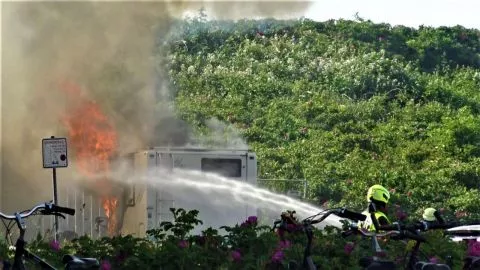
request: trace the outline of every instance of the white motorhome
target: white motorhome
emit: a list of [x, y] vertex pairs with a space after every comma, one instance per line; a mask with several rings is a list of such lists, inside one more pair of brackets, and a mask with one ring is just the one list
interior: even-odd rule
[[[122, 234], [131, 234], [144, 237], [145, 231], [157, 227], [163, 221], [172, 221], [173, 217], [169, 209], [172, 208], [190, 210], [199, 210], [199, 218], [204, 223], [196, 228], [194, 232], [210, 227], [218, 228], [219, 226], [240, 223], [249, 216], [257, 214], [257, 209], [246, 206], [232, 210], [224, 207], [215, 207], [208, 201], [214, 198], [205, 197], [201, 198], [193, 195], [191, 197], [173, 193], [167, 187], [163, 187], [161, 182], [157, 184], [132, 183], [130, 189], [126, 194], [126, 206], [123, 217]], [[174, 148], [159, 147], [139, 152], [133, 155], [134, 168], [138, 172], [150, 172], [155, 168], [170, 170], [191, 170], [219, 174], [233, 181], [239, 181], [246, 182], [252, 185], [257, 185], [257, 159], [255, 153], [245, 150], [217, 149], [216, 150], [195, 148]]]

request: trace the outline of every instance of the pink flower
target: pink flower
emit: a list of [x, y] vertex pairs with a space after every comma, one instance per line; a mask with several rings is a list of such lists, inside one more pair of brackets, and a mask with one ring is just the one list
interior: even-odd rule
[[379, 251], [381, 252], [376, 252], [376, 256], [378, 257], [385, 258], [387, 255], [388, 254], [384, 251]]
[[407, 217], [407, 215], [403, 210], [399, 209], [396, 212], [396, 216], [398, 220], [402, 221], [406, 219]]
[[471, 256], [480, 257], [480, 242], [474, 239], [470, 240], [468, 242], [467, 252], [468, 256]]
[[289, 232], [293, 232], [302, 230], [302, 225], [296, 224], [287, 224], [287, 229]]
[[282, 240], [279, 242], [279, 246], [277, 246], [281, 249], [283, 249], [291, 247], [291, 242], [288, 240]]
[[432, 263], [438, 264], [440, 261], [436, 256], [432, 256], [434, 257], [429, 258], [429, 262]]
[[297, 227], [293, 224], [287, 224], [287, 230], [290, 231], [294, 231], [296, 228]]
[[231, 256], [233, 260], [233, 261], [237, 261], [237, 262], [241, 260], [241, 253], [237, 250], [231, 252]]
[[271, 257], [272, 262], [281, 262], [283, 260], [284, 256], [284, 255], [283, 251], [279, 250], [278, 250], [273, 254], [272, 259]]
[[350, 255], [352, 251], [353, 251], [355, 246], [354, 243], [350, 242], [347, 242], [345, 246], [344, 245], [344, 250], [345, 254]]
[[180, 242], [179, 240], [178, 246], [183, 249], [183, 248], [187, 248], [188, 246], [188, 242], [185, 240], [181, 240]]
[[58, 241], [52, 240], [54, 241], [51, 241], [49, 245], [51, 249], [55, 251], [59, 251], [60, 249], [60, 243]]
[[242, 228], [245, 228], [251, 226], [256, 226], [257, 224], [257, 220], [258, 220], [256, 216], [249, 216], [246, 221], [244, 221], [241, 225]]
[[101, 263], [100, 269], [103, 270], [111, 270], [112, 268], [110, 262], [107, 260], [103, 260]]
[[249, 216], [247, 219], [247, 223], [252, 225], [256, 225], [257, 224], [257, 220], [258, 220], [256, 216]]

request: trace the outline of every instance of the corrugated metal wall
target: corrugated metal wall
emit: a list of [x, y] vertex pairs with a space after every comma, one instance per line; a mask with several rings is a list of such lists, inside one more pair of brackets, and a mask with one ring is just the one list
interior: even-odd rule
[[108, 221], [106, 217], [105, 212], [102, 206], [102, 200], [96, 195], [77, 187], [64, 187], [59, 190], [59, 205], [64, 205], [67, 207], [74, 208], [76, 212], [75, 216], [67, 216], [66, 220], [60, 219], [59, 222], [59, 232], [73, 233], [77, 235], [87, 235], [93, 238], [99, 238], [107, 235], [107, 231]]
[[[102, 237], [107, 235], [107, 228], [108, 224], [102, 204], [101, 198], [97, 198], [96, 196], [89, 193], [81, 188], [73, 186], [68, 186], [64, 187], [58, 187], [58, 205], [76, 209], [75, 216], [66, 215], [66, 219], [59, 218], [59, 233], [61, 239], [65, 238], [70, 239], [76, 236], [87, 235], [95, 239]], [[27, 230], [25, 235], [27, 242], [37, 237], [38, 234], [48, 239], [53, 239], [54, 227], [54, 216], [32, 216], [26, 219]], [[0, 226], [0, 231], [1, 235], [6, 237], [13, 245], [18, 237], [18, 229], [12, 221], [10, 233], [8, 235], [5, 226]]]

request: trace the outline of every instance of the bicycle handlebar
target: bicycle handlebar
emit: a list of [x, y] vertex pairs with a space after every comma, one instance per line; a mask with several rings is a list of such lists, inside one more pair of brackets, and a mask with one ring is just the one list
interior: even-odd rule
[[365, 221], [367, 217], [366, 215], [359, 213], [351, 211], [343, 207], [337, 215], [341, 217], [357, 221]]
[[415, 231], [425, 231], [438, 229], [442, 229], [444, 230], [456, 227], [462, 225], [466, 225], [479, 224], [476, 222], [466, 224], [457, 222], [440, 223], [422, 222], [417, 222], [412, 224], [404, 224], [394, 223], [391, 225], [385, 225], [378, 227], [379, 231], [385, 231], [381, 233], [379, 232], [368, 232], [357, 228], [356, 224], [352, 224], [350, 230], [342, 232], [342, 236], [346, 237], [356, 232], [358, 232], [364, 236], [368, 237], [372, 237], [374, 236], [378, 237], [393, 236], [400, 236], [400, 238], [407, 238], [421, 242], [425, 242], [426, 240], [424, 237], [414, 232]]
[[[333, 209], [329, 209], [321, 212], [320, 213], [304, 219], [301, 223], [304, 227], [307, 226], [320, 223], [326, 219], [326, 218], [332, 214], [336, 215], [339, 217], [348, 219], [356, 221], [364, 221], [367, 217], [366, 215], [359, 213], [351, 211], [345, 208], [337, 208]], [[301, 224], [297, 222], [293, 216], [294, 212], [289, 212], [287, 216], [286, 213], [282, 213], [281, 220], [275, 221], [272, 229], [275, 229], [278, 224], [282, 224], [280, 226], [288, 224]], [[325, 213], [321, 217], [317, 219], [312, 219], [322, 213]], [[288, 232], [288, 228], [284, 228], [287, 230]]]
[[372, 237], [399, 236], [401, 240], [401, 238], [406, 238], [414, 240], [421, 242], [426, 242], [426, 238], [418, 234], [413, 233], [408, 229], [402, 229], [398, 227], [394, 227], [388, 226], [387, 230], [386, 229], [384, 233], [368, 232], [363, 230], [357, 230], [359, 229], [352, 230], [345, 232], [342, 233], [342, 236], [345, 237], [350, 235], [354, 232], [358, 232], [364, 236], [368, 237]]
[[18, 212], [13, 215], [7, 215], [1, 212], [0, 213], [0, 217], [4, 219], [11, 220], [16, 220], [18, 215], [21, 218], [25, 218], [40, 210], [42, 214], [48, 215], [51, 214], [61, 214], [61, 213], [70, 215], [74, 215], [75, 213], [75, 209], [63, 207], [55, 205], [52, 203], [44, 203], [34, 206], [31, 210], [23, 211], [22, 213], [18, 213]]
[[420, 221], [422, 222], [418, 222], [411, 224], [405, 225], [401, 224], [397, 224], [395, 223], [391, 225], [384, 226], [380, 226], [379, 229], [380, 230], [388, 231], [393, 230], [417, 230], [426, 231], [431, 230], [442, 229], [444, 230], [460, 226], [465, 226], [479, 224], [478, 222], [466, 222], [468, 223], [454, 222], [441, 223], [435, 222], [430, 222]]
[[[339, 217], [348, 219], [356, 221], [364, 221], [367, 217], [366, 215], [359, 213], [351, 211], [345, 208], [337, 208], [333, 209], [330, 209], [326, 210], [326, 212], [323, 216], [316, 220], [311, 221], [310, 224], [314, 224], [319, 223], [324, 220], [330, 215], [333, 214]], [[309, 220], [318, 215], [318, 214], [311, 217], [304, 219], [304, 221]]]
[[58, 213], [62, 213], [70, 215], [75, 215], [75, 209], [71, 208], [63, 207], [52, 204], [51, 203], [52, 209], [52, 211]]

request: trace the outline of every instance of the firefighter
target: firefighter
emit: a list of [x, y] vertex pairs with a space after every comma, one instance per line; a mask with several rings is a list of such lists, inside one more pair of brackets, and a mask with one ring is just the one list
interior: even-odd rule
[[390, 198], [390, 194], [388, 190], [384, 187], [378, 184], [372, 186], [368, 189], [367, 196], [367, 202], [370, 204], [368, 209], [363, 212], [364, 215], [367, 215], [367, 219], [359, 224], [359, 227], [365, 229], [369, 231], [376, 231], [375, 227], [371, 218], [370, 212], [369, 210], [371, 205], [374, 206], [375, 211], [373, 213], [380, 226], [384, 225], [388, 225], [391, 223], [385, 213], [387, 212], [387, 205]]

